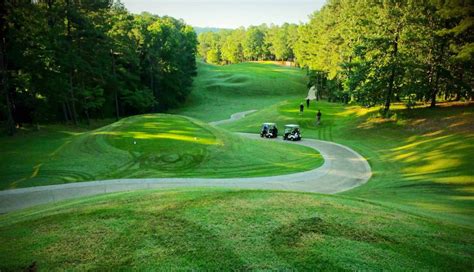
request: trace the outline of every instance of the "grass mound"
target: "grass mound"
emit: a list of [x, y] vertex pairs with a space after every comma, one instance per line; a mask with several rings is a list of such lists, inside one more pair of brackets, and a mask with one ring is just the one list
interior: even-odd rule
[[338, 270], [345, 269], [376, 270], [470, 270], [473, 264], [472, 260], [474, 236], [465, 228], [429, 218], [408, 213], [389, 207], [346, 197], [284, 192], [195, 189], [194, 190], [146, 191], [108, 195], [41, 207], [0, 216], [0, 269], [22, 269], [35, 262], [40, 270], [118, 270], [122, 269], [151, 270]]
[[1, 151], [0, 166], [1, 181], [0, 189], [25, 187], [91, 180], [118, 178], [176, 177], [244, 177], [277, 175], [298, 172], [312, 169], [321, 165], [323, 160], [319, 153], [306, 147], [273, 142], [252, 140], [238, 136], [196, 120], [180, 116], [157, 114], [130, 117], [96, 130], [87, 132], [41, 132], [41, 138], [35, 133], [25, 136], [19, 144], [19, 139], [5, 137], [0, 139], [1, 145], [6, 147]]

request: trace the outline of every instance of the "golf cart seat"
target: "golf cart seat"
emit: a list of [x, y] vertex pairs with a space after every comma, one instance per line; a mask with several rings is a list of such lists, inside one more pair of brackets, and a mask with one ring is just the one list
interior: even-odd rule
[[270, 138], [276, 138], [278, 135], [278, 131], [277, 127], [275, 123], [263, 123], [262, 126], [260, 134], [261, 137]]
[[285, 130], [283, 138], [285, 140], [297, 141], [301, 140], [301, 134], [299, 125], [291, 124], [287, 124], [289, 125], [285, 125]]

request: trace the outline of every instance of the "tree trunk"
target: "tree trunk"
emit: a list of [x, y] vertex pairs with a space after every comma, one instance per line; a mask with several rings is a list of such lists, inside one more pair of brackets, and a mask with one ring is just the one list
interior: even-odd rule
[[8, 135], [12, 136], [13, 135], [16, 133], [16, 128], [12, 113], [12, 107], [9, 95], [7, 86], [5, 85], [7, 84], [6, 79], [2, 79], [4, 86], [3, 90], [4, 89], [6, 101], [7, 109], [7, 131]]
[[[114, 96], [115, 102], [116, 116], [116, 120], [117, 122], [120, 118], [119, 108], [118, 93], [117, 87], [116, 87], [114, 83]], [[115, 57], [113, 52], [111, 49], [112, 57], [112, 67], [115, 84], [117, 82], [115, 64]]]
[[[6, 44], [6, 40], [4, 30], [4, 26], [0, 26], [1, 36], [0, 34], [1, 39], [0, 44], [0, 63], [1, 83], [4, 94], [6, 104], [7, 108], [7, 120], [6, 127], [8, 135], [14, 135], [16, 132], [15, 122], [14, 121], [12, 111], [12, 105], [8, 88], [7, 62]], [[2, 25], [5, 23], [2, 15], [0, 21]], [[2, 7], [3, 10], [6, 7]]]
[[69, 121], [68, 113], [67, 109], [66, 102], [64, 102], [63, 101], [62, 106], [64, 116], [64, 120], [66, 121], [67, 124]]
[[391, 74], [389, 80], [389, 85], [385, 103], [384, 108], [384, 116], [386, 116], [390, 109], [391, 103], [391, 98], [393, 94], [393, 89], [395, 74], [395, 67], [392, 67], [392, 69]]
[[431, 99], [430, 108], [434, 108], [436, 105], [436, 98], [439, 90], [438, 88], [439, 76], [439, 72], [437, 72], [436, 75], [435, 86], [433, 88], [431, 95]]
[[[440, 68], [438, 65], [436, 68], [436, 76], [435, 82], [432, 88], [431, 96], [431, 100], [430, 107], [433, 108], [436, 106], [436, 98], [439, 91], [439, 78]], [[441, 49], [441, 55], [440, 57], [441, 59], [444, 52], [443, 47]]]
[[[69, 69], [69, 94], [71, 98], [72, 112], [71, 116], [72, 118], [73, 123], [77, 126], [78, 122], [77, 121], [77, 113], [75, 104], [75, 100], [73, 84], [73, 69], [74, 65], [72, 59], [71, 62], [71, 66]], [[66, 0], [66, 20], [67, 34], [66, 32], [67, 39], [69, 43], [69, 50], [72, 51], [72, 45], [71, 26], [71, 22], [70, 13], [71, 5], [70, 0]]]
[[393, 44], [392, 60], [395, 60], [395, 64], [392, 65], [391, 73], [389, 79], [389, 84], [386, 99], [384, 108], [383, 113], [384, 113], [384, 117], [386, 117], [389, 111], [391, 104], [391, 100], [393, 93], [395, 77], [396, 70], [395, 68], [397, 55], [398, 53], [398, 33], [395, 38], [395, 40]]
[[[463, 91], [460, 89], [458, 89], [456, 93], [456, 96], [455, 101], [460, 101], [462, 97], [461, 92]], [[459, 81], [462, 83], [463, 79], [464, 69], [460, 69]]]
[[68, 98], [66, 98], [66, 103], [65, 103], [67, 111], [69, 118], [70, 121], [73, 121], [73, 116], [71, 108], [71, 105]]
[[72, 71], [69, 75], [69, 90], [71, 98], [71, 102], [72, 108], [71, 107], [72, 113], [72, 118], [74, 125], [78, 126], [77, 117], [77, 113], [75, 103], [75, 98], [73, 84], [72, 75]]
[[432, 87], [431, 98], [431, 102], [430, 107], [433, 108], [436, 106], [436, 99], [437, 95], [439, 92], [439, 87], [440, 71], [440, 67], [443, 67], [444, 63], [443, 62], [443, 58], [445, 50], [445, 43], [446, 42], [442, 41], [440, 47], [440, 51], [438, 55], [437, 54], [436, 69], [436, 77], [434, 86]]
[[91, 122], [90, 121], [90, 117], [88, 109], [86, 109], [84, 110], [86, 117], [87, 121], [87, 125], [90, 126]]
[[116, 120], [117, 122], [120, 118], [119, 109], [118, 92], [116, 88], [114, 94], [115, 98], [115, 102], [116, 114]]
[[[38, 131], [40, 130], [39, 119], [40, 119], [38, 106], [35, 103], [34, 108], [31, 113], [32, 120], [32, 124], [34, 124], [36, 128], [37, 132]], [[32, 100], [34, 100], [37, 94], [36, 86], [33, 83], [31, 86], [31, 94]]]

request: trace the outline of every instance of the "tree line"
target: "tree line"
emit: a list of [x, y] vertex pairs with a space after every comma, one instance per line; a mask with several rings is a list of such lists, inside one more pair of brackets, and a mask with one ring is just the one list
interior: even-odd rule
[[247, 28], [242, 27], [234, 30], [223, 30], [216, 32], [205, 32], [198, 35], [199, 44], [198, 49], [199, 56], [208, 63], [217, 64], [228, 64], [239, 63], [245, 61], [272, 60], [281, 60], [279, 61], [293, 60], [294, 56], [293, 47], [298, 37], [298, 25], [285, 23], [281, 26], [272, 25], [268, 27], [265, 23], [259, 26], [251, 26]]
[[9, 134], [14, 134], [16, 125], [26, 122], [54, 121], [61, 120], [76, 124], [81, 120], [89, 122], [90, 118], [119, 117], [125, 115], [165, 110], [182, 102], [191, 90], [192, 77], [196, 75], [196, 58], [197, 38], [193, 28], [181, 21], [170, 17], [160, 17], [147, 13], [136, 15], [129, 13], [120, 2], [109, 0], [39, 0], [32, 1], [7, 0], [0, 3], [1, 71], [1, 79], [0, 120], [5, 120]]
[[473, 65], [474, 43], [474, 9], [471, 1], [455, 0], [329, 0], [321, 10], [313, 13], [308, 23], [299, 25], [286, 24], [280, 27], [263, 25], [216, 33], [203, 33], [198, 36], [199, 44], [198, 53], [207, 63], [224, 64], [256, 60], [292, 60], [299, 66], [308, 69], [309, 86], [317, 86], [319, 96], [323, 95], [330, 100], [347, 102], [355, 102], [368, 106], [383, 105], [383, 114], [388, 115], [392, 101], [404, 101], [409, 107], [419, 101], [429, 102], [434, 108], [438, 99], [449, 100], [473, 99], [474, 95]]
[[474, 8], [471, 1], [453, 0], [440, 1], [436, 0], [423, 1], [411, 0], [394, 1], [390, 0], [379, 1], [371, 0], [334, 0], [328, 2], [322, 9], [311, 16], [310, 22], [299, 27], [299, 38], [295, 46], [295, 54], [300, 64], [312, 70], [311, 75], [312, 81], [317, 84], [324, 82], [323, 87], [330, 98], [346, 101], [354, 101], [369, 106], [383, 104], [383, 113], [388, 114], [392, 101], [405, 101], [409, 106], [418, 101], [429, 102], [434, 108], [437, 99], [450, 100], [472, 99], [474, 95], [473, 66], [474, 42]]

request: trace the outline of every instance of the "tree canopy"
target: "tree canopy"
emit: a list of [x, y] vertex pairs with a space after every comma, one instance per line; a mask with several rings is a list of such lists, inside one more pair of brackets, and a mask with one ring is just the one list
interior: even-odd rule
[[384, 113], [388, 113], [392, 100], [405, 101], [409, 104], [415, 101], [428, 101], [435, 107], [437, 98], [461, 100], [473, 98], [473, 54], [474, 22], [473, 17], [474, 9], [471, 1], [416, 1], [412, 0], [398, 1], [385, 0], [377, 1], [331, 0], [319, 11], [312, 14], [310, 22], [299, 27], [299, 33], [294, 52], [299, 64], [313, 71], [314, 78], [323, 77], [326, 83], [322, 88], [330, 98], [361, 103], [369, 106], [384, 104]]
[[268, 26], [264, 24], [259, 26], [251, 26], [247, 28], [241, 28], [233, 30], [223, 30], [216, 32], [206, 32], [200, 33], [198, 37], [199, 45], [198, 53], [200, 57], [208, 63], [219, 64], [225, 64], [238, 63], [244, 61], [273, 60], [285, 61], [294, 59], [293, 47], [298, 37], [298, 26], [294, 24], [286, 24], [279, 26], [274, 25]]
[[95, 117], [119, 116], [167, 109], [177, 105], [184, 100], [191, 90], [192, 78], [197, 73], [195, 60], [197, 39], [193, 29], [182, 21], [169, 17], [160, 17], [146, 13], [135, 15], [130, 14], [121, 3], [107, 0], [91, 1], [59, 0], [40, 0], [38, 1], [2, 1], [0, 12], [2, 41], [1, 46], [1, 68], [2, 98], [0, 104], [1, 120], [7, 120], [9, 132], [13, 134], [15, 123], [30, 122], [38, 122], [44, 120], [63, 120], [75, 123]]

